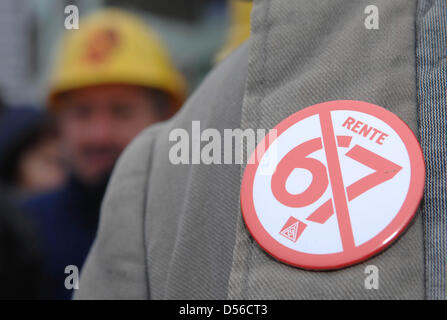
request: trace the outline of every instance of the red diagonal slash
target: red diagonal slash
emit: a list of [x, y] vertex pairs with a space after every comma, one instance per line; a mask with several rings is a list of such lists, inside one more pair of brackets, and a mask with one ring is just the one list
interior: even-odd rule
[[345, 193], [345, 187], [343, 182], [341, 169], [337, 149], [337, 144], [330, 112], [328, 111], [320, 112], [320, 122], [322, 133], [322, 138], [327, 161], [327, 167], [329, 175], [335, 209], [342, 245], [344, 251], [351, 251], [355, 246], [354, 238], [349, 214], [349, 210]]

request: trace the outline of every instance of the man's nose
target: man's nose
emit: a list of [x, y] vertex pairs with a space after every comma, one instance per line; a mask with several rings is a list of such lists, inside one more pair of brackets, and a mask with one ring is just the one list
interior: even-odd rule
[[112, 137], [113, 133], [113, 129], [112, 122], [106, 117], [101, 116], [97, 116], [91, 121], [89, 133], [89, 137], [92, 141], [100, 143], [101, 142], [109, 142]]

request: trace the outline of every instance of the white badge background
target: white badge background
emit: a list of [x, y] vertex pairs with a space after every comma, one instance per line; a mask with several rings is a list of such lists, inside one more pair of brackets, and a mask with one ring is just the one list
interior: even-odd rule
[[[369, 190], [348, 203], [352, 228], [356, 246], [361, 245], [375, 236], [389, 224], [398, 212], [402, 205], [408, 192], [411, 172], [409, 156], [405, 146], [395, 131], [383, 121], [364, 112], [340, 110], [331, 112], [335, 135], [348, 135], [353, 137], [349, 148], [338, 147], [338, 152], [344, 185], [348, 186], [374, 171], [362, 164], [344, 155], [357, 144], [401, 166], [402, 170], [393, 178]], [[300, 208], [287, 207], [276, 200], [271, 191], [271, 174], [266, 174], [259, 169], [264, 166], [271, 166], [275, 167], [284, 156], [295, 147], [311, 139], [322, 137], [319, 117], [317, 114], [298, 122], [281, 134], [271, 145], [261, 160], [254, 179], [253, 194], [253, 199], [256, 212], [261, 223], [268, 233], [277, 241], [291, 249], [305, 253], [316, 254], [329, 254], [343, 251], [336, 215], [334, 213], [325, 224], [321, 224], [305, 220], [313, 211], [333, 196], [328, 172], [329, 185], [322, 197], [314, 203], [306, 207]], [[341, 126], [348, 117], [352, 117], [377, 129], [388, 134], [382, 145], [376, 143]], [[286, 185], [288, 192], [295, 194], [301, 193], [310, 185], [312, 178], [311, 173], [304, 169], [295, 169], [288, 178]], [[306, 223], [307, 227], [296, 243], [278, 234], [291, 215]], [[309, 157], [319, 160], [327, 167], [324, 149], [312, 153]], [[276, 155], [268, 154], [276, 151]], [[266, 161], [274, 161], [267, 165]]]

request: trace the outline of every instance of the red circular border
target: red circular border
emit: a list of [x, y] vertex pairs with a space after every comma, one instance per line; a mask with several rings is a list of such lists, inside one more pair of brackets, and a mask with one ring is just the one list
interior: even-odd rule
[[[391, 112], [379, 106], [366, 102], [350, 100], [334, 100], [310, 106], [293, 114], [282, 121], [276, 127], [276, 138], [270, 132], [264, 139], [265, 147], [261, 142], [251, 156], [251, 161], [246, 166], [242, 181], [240, 194], [241, 208], [245, 223], [249, 231], [258, 244], [267, 252], [280, 261], [300, 268], [318, 270], [326, 270], [343, 268], [363, 261], [383, 250], [399, 237], [413, 219], [423, 195], [425, 176], [425, 165], [422, 151], [417, 139], [409, 127], [397, 116]], [[277, 242], [263, 227], [257, 216], [253, 201], [253, 182], [259, 163], [258, 159], [262, 159], [263, 155], [273, 141], [292, 125], [308, 117], [323, 111], [334, 111], [336, 110], [346, 110], [359, 111], [377, 117], [392, 127], [402, 140], [408, 151], [410, 160], [411, 174], [409, 190], [401, 208], [389, 225], [373, 238], [349, 252], [344, 252], [329, 254], [309, 254], [293, 250]], [[259, 146], [263, 146], [263, 150], [257, 150]], [[256, 160], [257, 151], [258, 156]]]

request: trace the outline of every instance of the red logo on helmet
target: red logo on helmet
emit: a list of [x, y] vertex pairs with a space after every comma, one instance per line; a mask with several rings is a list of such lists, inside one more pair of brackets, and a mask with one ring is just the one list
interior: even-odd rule
[[91, 36], [88, 40], [86, 49], [85, 60], [91, 63], [100, 63], [107, 59], [110, 55], [114, 48], [116, 48], [119, 42], [119, 37], [117, 32], [113, 29], [103, 29], [95, 32]]

